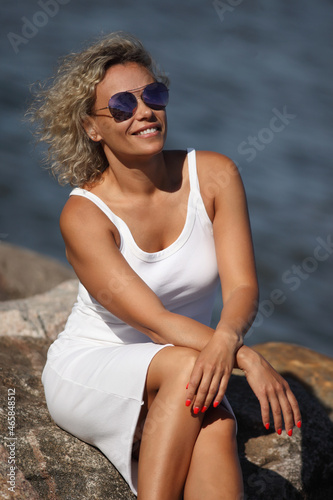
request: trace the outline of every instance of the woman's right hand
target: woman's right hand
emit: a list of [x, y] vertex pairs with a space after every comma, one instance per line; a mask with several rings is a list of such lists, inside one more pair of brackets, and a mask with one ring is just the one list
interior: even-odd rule
[[243, 371], [249, 384], [259, 401], [261, 409], [262, 420], [266, 429], [269, 429], [270, 415], [270, 409], [271, 407], [276, 433], [281, 434], [284, 420], [286, 432], [291, 436], [294, 425], [301, 428], [301, 415], [298, 403], [286, 380], [270, 365], [266, 359], [257, 352], [247, 346], [243, 346], [237, 351], [236, 358], [237, 367]]
[[187, 388], [187, 404], [193, 401], [193, 411], [196, 415], [199, 411], [204, 412], [209, 408], [211, 404], [215, 407], [220, 404], [224, 396], [235, 362], [236, 341], [226, 335], [220, 335], [215, 331], [209, 341], [199, 354], [191, 374]]

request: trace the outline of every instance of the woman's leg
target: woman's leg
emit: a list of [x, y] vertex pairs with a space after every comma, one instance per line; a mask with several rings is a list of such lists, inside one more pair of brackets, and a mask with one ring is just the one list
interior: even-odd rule
[[185, 406], [186, 390], [186, 385], [198, 354], [195, 350], [179, 347], [166, 347], [155, 355], [150, 365], [147, 375], [146, 390], [148, 413], [144, 425], [140, 446], [138, 476], [138, 500], [180, 500], [190, 464], [193, 448], [201, 426], [204, 415], [194, 416], [189, 408]]
[[184, 495], [184, 500], [207, 500], [244, 500], [242, 473], [239, 462], [236, 438], [236, 424], [232, 415], [221, 406], [216, 409], [212, 408], [207, 411], [203, 424], [198, 436], [193, 450], [191, 462], [185, 486]]
[[[194, 415], [189, 408], [185, 406], [185, 388], [198, 354], [195, 350], [178, 347], [168, 347], [159, 352], [153, 359], [147, 373], [146, 397], [148, 412], [143, 429], [139, 460], [138, 500], [180, 500], [186, 482], [185, 497], [193, 500], [200, 497], [206, 500], [222, 498], [237, 500], [242, 497], [235, 494], [242, 491], [235, 436], [235, 423], [229, 413], [219, 409], [208, 410], [206, 414]], [[230, 492], [229, 496], [216, 496], [216, 491]], [[226, 471], [225, 475], [221, 466]]]

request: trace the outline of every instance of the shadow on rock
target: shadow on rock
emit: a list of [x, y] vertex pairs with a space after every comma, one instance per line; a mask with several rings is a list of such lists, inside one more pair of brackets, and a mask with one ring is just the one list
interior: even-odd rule
[[297, 500], [301, 499], [312, 500], [321, 500], [332, 498], [333, 490], [331, 483], [332, 469], [333, 443], [332, 424], [325, 410], [318, 400], [306, 390], [301, 382], [286, 374], [282, 374], [287, 380], [299, 403], [302, 415], [302, 430], [295, 428], [291, 438], [284, 430], [279, 437], [272, 426], [273, 421], [271, 417], [271, 429], [266, 431], [262, 423], [259, 403], [248, 385], [244, 376], [238, 375], [232, 375], [228, 389], [228, 398], [234, 409], [238, 422], [238, 446], [244, 480], [245, 500]]

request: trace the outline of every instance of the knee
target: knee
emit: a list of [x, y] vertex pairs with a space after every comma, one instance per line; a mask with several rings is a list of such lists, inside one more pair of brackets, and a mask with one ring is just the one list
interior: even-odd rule
[[194, 366], [200, 352], [190, 348], [177, 346], [172, 347], [166, 348], [161, 351], [161, 355], [158, 361], [158, 366], [161, 377], [161, 383], [174, 385], [180, 388], [185, 388], [188, 382]]
[[175, 351], [174, 356], [172, 362], [173, 369], [173, 373], [176, 378], [179, 378], [184, 382], [185, 386], [188, 382], [193, 369], [199, 355], [199, 352], [193, 349], [185, 347], [175, 347]]

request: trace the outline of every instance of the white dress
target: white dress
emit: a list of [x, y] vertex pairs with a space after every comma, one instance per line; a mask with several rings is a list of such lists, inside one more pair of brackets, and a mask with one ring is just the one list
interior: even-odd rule
[[[147, 370], [154, 355], [166, 346], [153, 343], [150, 338], [117, 318], [99, 304], [80, 283], [77, 300], [69, 317], [64, 330], [49, 348], [47, 360], [42, 376], [48, 408], [53, 419], [59, 426], [82, 440], [99, 448], [124, 477], [133, 492], [137, 494], [137, 461], [132, 458], [133, 437], [143, 401], [143, 395]], [[98, 206], [116, 226], [121, 238], [120, 251], [132, 268], [158, 296], [168, 310], [194, 319], [206, 325], [210, 324], [212, 310], [219, 281], [212, 226], [201, 197], [196, 168], [195, 150], [188, 150], [190, 189], [185, 226], [176, 241], [164, 250], [154, 253], [143, 252], [136, 244], [129, 229], [122, 219], [115, 215], [100, 198], [86, 190], [75, 188], [70, 194], [86, 197]], [[112, 290], [116, 291], [131, 284], [125, 275], [121, 281], [112, 283]], [[232, 414], [228, 401], [224, 397], [224, 404]], [[106, 292], [101, 290], [101, 297]]]

